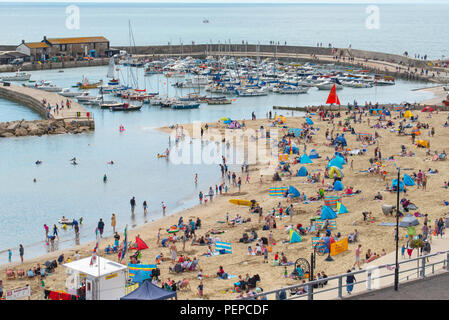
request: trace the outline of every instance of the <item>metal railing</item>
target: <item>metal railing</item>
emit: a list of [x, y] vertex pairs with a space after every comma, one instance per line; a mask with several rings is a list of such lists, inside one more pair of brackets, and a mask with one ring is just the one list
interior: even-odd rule
[[[286, 295], [284, 300], [290, 300], [304, 298], [308, 300], [312, 300], [317, 296], [326, 292], [335, 291], [335, 296], [327, 299], [343, 299], [343, 289], [349, 286], [342, 280], [350, 275], [357, 275], [366, 274], [366, 279], [352, 282], [352, 286], [366, 284], [366, 291], [359, 291], [358, 293], [366, 292], [387, 287], [394, 284], [394, 275], [395, 263], [378, 266], [368, 267], [367, 269], [350, 272], [322, 279], [285, 287], [253, 295], [249, 297], [238, 298], [244, 300], [265, 298], [269, 300], [274, 299], [279, 299], [278, 296], [284, 290]], [[435, 270], [447, 270], [449, 263], [449, 249], [448, 251], [438, 252], [434, 254], [425, 255], [399, 262], [399, 283], [415, 279], [423, 279], [430, 274], [435, 274]], [[391, 277], [391, 283], [374, 289], [372, 282]], [[304, 293], [287, 296], [292, 289], [305, 291]], [[435, 262], [427, 262], [427, 259], [442, 256], [442, 258]], [[392, 271], [382, 275], [375, 276], [382, 270]], [[320, 288], [313, 287], [322, 285], [323, 281], [327, 281], [326, 287]], [[417, 264], [411, 267], [405, 265], [413, 263]], [[330, 282], [337, 282], [337, 285], [332, 286]]]

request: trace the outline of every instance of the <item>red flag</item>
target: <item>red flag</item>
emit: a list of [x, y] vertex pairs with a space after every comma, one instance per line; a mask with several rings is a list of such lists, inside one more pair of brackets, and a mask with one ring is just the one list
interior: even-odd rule
[[328, 104], [332, 104], [337, 103], [335, 104], [340, 105], [340, 102], [338, 97], [336, 93], [336, 88], [335, 84], [334, 84], [331, 90], [327, 100], [326, 103]]

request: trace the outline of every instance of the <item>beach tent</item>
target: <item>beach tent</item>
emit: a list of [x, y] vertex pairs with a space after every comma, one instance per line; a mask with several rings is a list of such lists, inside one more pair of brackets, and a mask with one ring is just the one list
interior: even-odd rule
[[272, 196], [283, 197], [288, 190], [288, 188], [286, 187], [273, 187], [269, 189], [269, 195]]
[[342, 159], [339, 157], [338, 157], [331, 159], [328, 163], [328, 168], [336, 167], [340, 169], [343, 169], [343, 162], [340, 160], [338, 159]]
[[321, 213], [321, 220], [335, 219], [337, 216], [337, 214], [329, 207], [325, 205], [326, 206], [323, 206]]
[[295, 146], [288, 146], [284, 149], [284, 153], [287, 154], [293, 153], [294, 154], [299, 154], [299, 148]]
[[399, 226], [400, 227], [408, 228], [411, 224], [411, 226], [415, 226], [419, 224], [419, 222], [413, 214], [409, 213], [400, 221]]
[[306, 123], [309, 125], [313, 125], [314, 123], [310, 118], [306, 118]]
[[340, 201], [341, 201], [341, 197], [335, 196], [325, 196], [324, 199], [325, 206], [331, 207], [332, 208], [336, 208], [337, 206], [337, 202]]
[[[398, 180], [397, 179], [393, 179], [392, 183], [391, 188], [396, 187], [397, 187], [398, 183]], [[399, 190], [402, 191], [404, 190], [404, 183], [401, 181], [399, 181]]]
[[386, 109], [385, 108], [382, 112], [382, 115], [389, 116], [391, 116], [391, 114], [390, 110]]
[[349, 213], [348, 212], [348, 211], [346, 207], [340, 202], [337, 202], [337, 214]]
[[319, 154], [318, 153], [315, 149], [312, 149], [309, 155], [310, 160], [311, 159], [315, 159], [320, 158]]
[[303, 129], [297, 128], [290, 128], [289, 131], [290, 134], [293, 133], [295, 137], [300, 137], [302, 130]]
[[429, 141], [427, 140], [417, 140], [417, 145], [418, 147], [429, 148]]
[[329, 172], [329, 177], [332, 179], [334, 179], [334, 177], [343, 178], [344, 175], [343, 174], [340, 168], [336, 167], [337, 166], [332, 166]]
[[275, 121], [279, 121], [280, 123], [284, 123], [286, 122], [286, 118], [285, 117], [281, 115], [277, 115], [275, 118]]
[[298, 197], [300, 196], [300, 192], [294, 187], [293, 186], [289, 186], [288, 193], [288, 194], [293, 196], [294, 197]]
[[414, 127], [411, 132], [412, 133], [414, 133], [416, 135], [420, 135], [421, 134], [420, 130], [416, 127]]
[[147, 245], [140, 237], [136, 236], [136, 242], [133, 247], [129, 248], [132, 250], [141, 250], [148, 249], [148, 247]]
[[345, 147], [347, 146], [346, 138], [345, 140], [343, 133], [342, 135], [335, 138], [335, 143], [340, 144]]
[[120, 298], [120, 300], [166, 300], [172, 298], [177, 299], [177, 295], [176, 291], [168, 291], [164, 289], [158, 287], [148, 281], [144, 281], [137, 289], [125, 296]]
[[301, 242], [302, 240], [302, 239], [298, 233], [292, 229], [290, 229], [289, 232], [289, 241], [290, 243], [294, 243]]
[[308, 175], [308, 171], [307, 170], [303, 165], [298, 171], [296, 175], [297, 176], [306, 176]]
[[413, 115], [411, 111], [409, 110], [407, 110], [404, 114], [404, 118], [408, 118], [413, 117]]
[[232, 250], [231, 243], [216, 241], [215, 246], [215, 251], [220, 253], [221, 254], [232, 254]]
[[421, 112], [433, 112], [434, 110], [432, 107], [428, 106], [424, 107], [422, 110], [421, 108]]
[[414, 186], [415, 184], [415, 183], [411, 177], [409, 175], [405, 174], [404, 173], [403, 180], [404, 184], [407, 186]]
[[312, 162], [308, 155], [307, 154], [303, 154], [300, 158], [300, 161], [298, 161], [302, 164], [308, 164], [312, 163]]
[[344, 189], [343, 185], [341, 181], [338, 180], [334, 182], [334, 186], [333, 187], [334, 191], [343, 191]]

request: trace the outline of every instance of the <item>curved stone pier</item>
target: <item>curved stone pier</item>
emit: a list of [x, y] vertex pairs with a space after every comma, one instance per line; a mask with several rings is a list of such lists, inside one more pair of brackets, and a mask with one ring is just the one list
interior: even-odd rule
[[[13, 101], [28, 107], [39, 113], [43, 118], [49, 120], [25, 121], [20, 121], [21, 127], [28, 129], [28, 125], [39, 124], [46, 126], [47, 130], [37, 130], [19, 131], [19, 136], [30, 135], [53, 134], [65, 133], [69, 132], [76, 133], [87, 131], [94, 130], [95, 126], [93, 115], [82, 106], [73, 100], [52, 92], [47, 92], [42, 90], [15, 85], [7, 83], [3, 83], [0, 87], [0, 98], [2, 98]], [[5, 137], [16, 135], [14, 131], [8, 131], [6, 135], [1, 135]], [[64, 108], [56, 111], [56, 103], [60, 106], [64, 103]], [[18, 126], [4, 126], [4, 127], [17, 129]], [[66, 103], [68, 99], [70, 103], [70, 108], [67, 108]], [[52, 130], [57, 127], [48, 124], [57, 124], [58, 130]], [[49, 103], [51, 107], [51, 111], [48, 110], [47, 106]], [[47, 105], [42, 104], [45, 98]]]

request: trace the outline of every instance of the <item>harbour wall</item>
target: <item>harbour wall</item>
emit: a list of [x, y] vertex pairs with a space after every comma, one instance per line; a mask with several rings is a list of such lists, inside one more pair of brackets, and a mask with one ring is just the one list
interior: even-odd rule
[[332, 48], [303, 46], [277, 45], [236, 44], [197, 44], [193, 45], [170, 45], [129, 47], [127, 46], [114, 48], [141, 55], [182, 55], [195, 54], [206, 55], [211, 52], [231, 55], [234, 53], [247, 53], [249, 57], [256, 55], [258, 50], [260, 55], [264, 53], [270, 53], [281, 57], [286, 54], [326, 55], [330, 56], [335, 55], [339, 55], [347, 57], [353, 57], [363, 59], [368, 59], [405, 65], [420, 68], [428, 67], [428, 61], [411, 58], [401, 55], [348, 48], [336, 48], [332, 54]]
[[25, 63], [20, 67], [13, 65], [0, 65], [0, 72], [16, 72], [19, 68], [23, 71], [49, 70], [53, 69], [76, 68], [82, 67], [101, 66], [108, 65], [109, 61], [109, 58], [97, 58], [92, 60], [76, 61], [49, 62], [41, 64], [37, 63]]
[[81, 133], [91, 131], [95, 129], [95, 124], [92, 115], [88, 115], [85, 109], [80, 105], [72, 101], [70, 110], [66, 108], [55, 114], [54, 110], [50, 114], [50, 118], [47, 119], [47, 108], [42, 104], [42, 99], [46, 99], [54, 109], [55, 104], [67, 99], [55, 93], [11, 85], [5, 85], [0, 86], [0, 97], [23, 105], [35, 111], [45, 119], [30, 121], [22, 120], [0, 123], [0, 137], [12, 137], [36, 135], [39, 136], [46, 134]]

